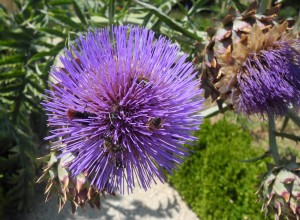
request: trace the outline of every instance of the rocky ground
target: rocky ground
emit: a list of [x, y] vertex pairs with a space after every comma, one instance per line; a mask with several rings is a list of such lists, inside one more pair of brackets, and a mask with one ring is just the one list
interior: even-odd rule
[[198, 220], [196, 214], [191, 211], [189, 207], [184, 203], [176, 190], [168, 185], [159, 183], [158, 185], [153, 185], [152, 189], [151, 189], [146, 192], [141, 189], [136, 189], [133, 194], [123, 196], [119, 195], [115, 197], [109, 195], [101, 200], [101, 210], [93, 209], [88, 207], [85, 211], [80, 208], [78, 210], [75, 214], [71, 214], [71, 209], [69, 204], [66, 205], [62, 211], [58, 214], [57, 200], [54, 196], [50, 201], [46, 203], [44, 201], [43, 188], [42, 184], [37, 186], [36, 199], [30, 212], [24, 213], [21, 215], [12, 215], [4, 220], [69, 220], [73, 219], [80, 220], [91, 220], [95, 219], [100, 220], [155, 220], [159, 219], [166, 220]]

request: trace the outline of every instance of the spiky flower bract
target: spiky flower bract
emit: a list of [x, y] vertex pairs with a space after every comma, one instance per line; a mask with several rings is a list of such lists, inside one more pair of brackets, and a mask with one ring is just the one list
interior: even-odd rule
[[227, 102], [236, 112], [241, 112], [248, 115], [255, 114], [261, 115], [268, 114], [272, 114], [276, 116], [284, 115], [290, 107], [298, 108], [300, 104], [300, 39], [290, 30], [294, 22], [290, 20], [277, 23], [275, 18], [280, 8], [279, 4], [267, 11], [265, 15], [257, 14], [257, 4], [256, 0], [248, 9], [241, 14], [231, 8], [229, 13], [223, 21], [223, 27], [215, 31], [215, 35], [210, 33], [211, 38], [203, 53], [204, 57], [202, 64], [202, 70], [201, 81], [207, 97], [211, 95], [212, 99], [217, 101], [221, 108], [223, 102]]
[[65, 52], [65, 56], [61, 57], [63, 68], [52, 68], [51, 74], [55, 82], [51, 83], [52, 91], [47, 91], [48, 95], [44, 105], [48, 113], [48, 120], [52, 135], [46, 138], [53, 140], [53, 148], [59, 148], [61, 156], [71, 154], [74, 158], [66, 165], [74, 177], [81, 173], [87, 173], [91, 185], [100, 190], [111, 192], [117, 190], [122, 193], [131, 191], [136, 183], [146, 190], [155, 179], [164, 180], [163, 169], [171, 172], [187, 153], [186, 149], [181, 145], [186, 142], [194, 140], [191, 132], [198, 129], [202, 119], [198, 112], [202, 109], [203, 101], [200, 97], [199, 83], [195, 80], [195, 73], [192, 63], [185, 62], [187, 55], [179, 55], [179, 48], [163, 37], [154, 40], [154, 32], [138, 27], [122, 26], [109, 29], [103, 29], [88, 33], [77, 40], [75, 45]]
[[287, 163], [270, 169], [267, 174], [265, 174], [263, 178], [259, 188], [256, 194], [258, 195], [259, 201], [263, 201], [262, 210], [263, 212], [264, 210], [266, 215], [275, 214], [275, 219], [286, 219], [291, 220], [300, 218], [300, 205], [299, 201], [300, 197], [300, 180], [299, 163], [296, 163], [296, 158], [292, 158], [292, 160]]
[[70, 173], [64, 165], [64, 164], [74, 156], [70, 155], [65, 155], [64, 157], [58, 158], [60, 156], [54, 150], [50, 154], [42, 158], [38, 158], [38, 160], [46, 164], [43, 169], [43, 173], [37, 181], [37, 184], [47, 179], [47, 183], [45, 191], [46, 197], [46, 203], [53, 195], [57, 195], [58, 199], [58, 212], [60, 212], [68, 200], [70, 202], [73, 214], [80, 205], [84, 210], [87, 204], [92, 208], [97, 207], [100, 211], [100, 199], [101, 195], [105, 196], [105, 190], [99, 191], [89, 184], [89, 181], [86, 177], [87, 173], [81, 173], [75, 177], [71, 177]]

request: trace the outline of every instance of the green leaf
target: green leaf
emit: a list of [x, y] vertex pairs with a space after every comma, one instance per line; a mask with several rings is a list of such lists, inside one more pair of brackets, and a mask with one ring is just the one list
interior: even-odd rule
[[[44, 93], [44, 88], [42, 88], [43, 86], [38, 83], [36, 79], [35, 79], [37, 76], [35, 75], [31, 75], [34, 76], [30, 78], [27, 78], [27, 82], [32, 86], [32, 89], [33, 87], [35, 91], [36, 90], [40, 93], [42, 93], [40, 94]], [[34, 79], [33, 77], [34, 77], [35, 77]]]
[[64, 47], [64, 42], [60, 42], [60, 43], [51, 49], [52, 50], [47, 51], [43, 51], [39, 52], [30, 58], [28, 62], [29, 64], [33, 62], [42, 58], [45, 58], [47, 56], [56, 56]]
[[60, 31], [50, 28], [38, 28], [37, 30], [41, 32], [46, 33], [53, 36], [57, 37], [66, 38], [67, 35]]
[[188, 16], [188, 12], [184, 5], [183, 5], [179, 2], [178, 1], [178, 5], [180, 9], [184, 14], [184, 15]]
[[[140, 14], [134, 13], [132, 13], [127, 16], [126, 17], [124, 20], [126, 23], [135, 24], [143, 26], [146, 26], [146, 24], [142, 23], [149, 17], [145, 16], [145, 13]], [[154, 16], [150, 13], [149, 12], [150, 19], [152, 17], [150, 16]]]
[[11, 94], [5, 93], [7, 94], [2, 93], [1, 95], [1, 99], [6, 100], [15, 101], [18, 97], [19, 96], [15, 94]]
[[73, 28], [77, 30], [81, 30], [84, 28], [78, 23], [77, 23], [70, 18], [64, 15], [57, 13], [52, 12], [48, 12], [48, 15], [52, 17], [56, 20], [63, 24]]
[[115, 0], [109, 0], [109, 25], [112, 25], [114, 22], [115, 6]]
[[5, 56], [0, 59], [0, 66], [3, 65], [11, 64], [15, 64], [21, 62], [23, 62], [25, 60], [25, 56], [21, 54], [17, 54], [19, 55], [11, 55]]
[[29, 64], [33, 62], [42, 58], [45, 58], [47, 56], [51, 56], [55, 55], [53, 52], [49, 51], [42, 51], [37, 53], [33, 56], [32, 56], [28, 62]]
[[20, 76], [25, 76], [25, 72], [21, 70], [16, 70], [12, 71], [0, 73], [0, 80], [3, 79], [9, 79]]
[[10, 158], [5, 158], [1, 156], [0, 157], [0, 162], [1, 166], [0, 167], [0, 171], [1, 173], [5, 171], [7, 168], [12, 167], [13, 167], [14, 164], [18, 163], [19, 157], [19, 155], [17, 154], [13, 154], [8, 157]]
[[259, 7], [258, 12], [261, 14], [265, 13], [265, 12], [268, 8], [269, 10], [272, 4], [272, 0], [260, 0], [259, 3]]
[[3, 40], [12, 40], [28, 42], [31, 39], [29, 35], [19, 28], [18, 28], [14, 30], [10, 30], [2, 29], [1, 27], [0, 32], [0, 39]]
[[25, 101], [29, 103], [29, 105], [33, 107], [33, 108], [37, 110], [42, 111], [41, 105], [40, 107], [34, 100], [33, 101], [31, 97], [29, 97], [25, 96]]
[[[52, 59], [49, 59], [45, 66], [43, 70], [44, 73], [48, 73], [50, 71], [52, 64], [53, 66], [54, 61], [53, 57]], [[47, 74], [46, 74], [44, 75], [49, 75]]]
[[153, 14], [149, 13], [145, 16], [144, 17], [143, 21], [142, 26], [146, 26], [152, 17], [152, 15]]
[[81, 9], [75, 0], [71, 1], [73, 2], [74, 9], [76, 14], [79, 18], [82, 23], [86, 25], [87, 23], [86, 19], [82, 11], [81, 10]]
[[172, 10], [173, 6], [178, 4], [180, 2], [177, 0], [165, 0], [167, 1], [163, 1], [160, 5], [159, 7], [163, 12], [168, 13]]
[[210, 1], [208, 0], [199, 0], [195, 2], [191, 8], [188, 13], [189, 15], [190, 16], [195, 13], [208, 2]]
[[246, 10], [247, 6], [246, 6], [242, 4], [241, 4], [239, 0], [232, 0], [235, 5], [240, 12], [244, 12], [242, 11]]
[[28, 42], [20, 40], [0, 40], [0, 50], [1, 48], [1, 47], [6, 48], [14, 48], [21, 49], [28, 48], [29, 44]]
[[13, 92], [18, 91], [20, 87], [22, 84], [22, 82], [18, 82], [11, 85], [11, 84], [5, 86], [1, 86], [0, 91], [1, 92], [3, 93], [8, 92]]
[[174, 20], [162, 12], [162, 11], [151, 5], [137, 0], [135, 0], [133, 1], [142, 6], [146, 9], [150, 11], [155, 15], [158, 17], [166, 24], [171, 28], [177, 31], [190, 38], [198, 41], [202, 41], [203, 39], [194, 33], [191, 32], [186, 29], [187, 28], [182, 27], [182, 24], [178, 23]]
[[58, 5], [62, 5], [71, 4], [72, 2], [72, 0], [51, 0], [51, 5], [53, 6]]
[[42, 41], [39, 37], [38, 39], [33, 41], [32, 44], [34, 44], [36, 46], [42, 46], [48, 48], [52, 48], [53, 46], [53, 44]]

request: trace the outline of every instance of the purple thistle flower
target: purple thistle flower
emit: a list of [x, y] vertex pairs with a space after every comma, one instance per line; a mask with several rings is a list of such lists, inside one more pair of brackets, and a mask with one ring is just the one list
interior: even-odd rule
[[299, 50], [300, 46], [300, 39], [291, 41], [275, 43], [272, 47], [250, 55], [246, 60], [239, 72], [237, 76], [240, 87], [240, 95], [238, 99], [239, 105], [239, 110], [248, 114], [258, 113], [262, 115], [266, 112], [276, 115], [283, 115], [291, 105], [297, 108], [300, 104], [300, 54]]
[[277, 15], [280, 9], [280, 5], [276, 4], [264, 14], [259, 14], [258, 5], [255, 0], [246, 10], [241, 13], [230, 8], [229, 12], [222, 22], [222, 27], [214, 31], [210, 29], [207, 34], [211, 39], [200, 56], [196, 57], [195, 62], [199, 62], [202, 58], [201, 86], [205, 89], [205, 97], [211, 96], [212, 100], [216, 100], [220, 109], [225, 102], [230, 109], [243, 114], [250, 115], [255, 114], [263, 116], [268, 115], [281, 116], [285, 114], [289, 108], [299, 109], [300, 101], [300, 40], [296, 33], [292, 31], [294, 23], [293, 20], [277, 21]]
[[198, 129], [201, 122], [199, 112], [202, 108], [203, 101], [200, 97], [199, 83], [195, 78], [195, 73], [191, 63], [185, 62], [186, 55], [179, 56], [179, 48], [163, 37], [154, 40], [154, 32], [137, 27], [123, 26], [113, 27], [111, 33], [106, 29], [90, 32], [76, 40], [76, 45], [71, 47], [71, 50], [66, 50], [65, 56], [60, 58], [64, 68], [52, 68], [51, 75], [56, 83], [51, 83], [52, 90], [48, 92], [47, 100], [43, 103], [48, 113], [48, 120], [52, 135], [46, 138], [53, 140], [53, 148], [58, 148], [61, 152], [61, 156], [72, 153], [72, 158], [67, 165], [72, 175], [76, 176], [82, 172], [87, 173], [91, 185], [100, 190], [104, 189], [109, 192], [117, 190], [124, 194], [126, 186], [128, 192], [132, 190], [136, 183], [147, 190], [157, 177], [162, 182], [164, 178], [163, 167], [170, 173], [188, 152], [181, 144], [195, 139], [190, 133]]

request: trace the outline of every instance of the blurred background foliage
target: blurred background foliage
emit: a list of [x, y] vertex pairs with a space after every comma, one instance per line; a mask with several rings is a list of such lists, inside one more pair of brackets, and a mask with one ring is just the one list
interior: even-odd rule
[[[246, 0], [149, 0], [106, 0], [100, 1], [88, 0], [0, 0], [0, 169], [0, 218], [4, 206], [7, 211], [25, 210], [34, 196], [34, 185], [38, 175], [39, 165], [36, 159], [47, 144], [43, 140], [47, 133], [46, 115], [40, 104], [49, 79], [49, 70], [57, 61], [64, 48], [73, 42], [75, 38], [86, 31], [111, 25], [129, 24], [144, 26], [169, 37], [172, 41], [180, 46], [184, 52], [189, 54], [190, 61], [199, 52], [205, 43], [206, 35], [206, 29], [210, 26], [219, 25], [219, 20], [226, 15], [227, 9], [232, 6], [241, 10], [252, 1]], [[192, 148], [199, 147], [194, 156], [190, 157], [171, 181], [191, 207], [200, 215], [210, 216], [213, 209], [233, 198], [235, 216], [251, 215], [257, 211], [257, 207], [250, 205], [254, 188], [247, 188], [249, 183], [255, 179], [254, 174], [260, 167], [246, 169], [244, 165], [240, 166], [238, 162], [230, 162], [230, 157], [241, 159], [244, 151], [238, 151], [242, 149], [247, 150], [250, 140], [245, 132], [236, 132], [230, 136], [232, 143], [236, 143], [234, 148], [237, 153], [232, 152], [225, 161], [221, 161], [222, 155], [226, 152], [214, 138], [215, 133], [234, 131], [238, 129], [224, 121], [214, 126], [207, 123], [204, 127], [204, 134], [200, 134], [200, 141]], [[190, 195], [180, 179], [188, 180], [190, 172], [197, 172], [203, 192], [196, 195]], [[300, 5], [296, 0], [283, 1], [283, 9], [280, 14], [281, 18], [291, 17], [297, 19]], [[216, 204], [212, 204], [206, 199], [211, 189], [205, 187], [217, 177], [214, 175], [221, 175], [219, 185], [213, 185], [217, 188], [223, 187], [219, 194], [215, 194]], [[210, 174], [206, 181], [202, 176], [208, 174], [210, 168], [214, 164], [214, 172]], [[260, 4], [274, 4], [269, 0], [261, 0]], [[241, 181], [236, 181], [236, 174], [243, 177]], [[238, 197], [235, 201], [236, 193], [242, 193], [244, 197]], [[237, 187], [244, 189], [244, 192], [236, 192]], [[298, 18], [297, 25], [299, 31], [300, 22]], [[223, 171], [219, 170], [218, 166], [224, 167]], [[222, 143], [226, 143], [226, 139], [221, 139]], [[199, 203], [205, 204], [199, 209]], [[227, 200], [221, 201], [224, 195]], [[246, 151], [251, 155], [256, 153]], [[224, 164], [227, 160], [229, 165]], [[245, 207], [250, 210], [245, 211]]]

